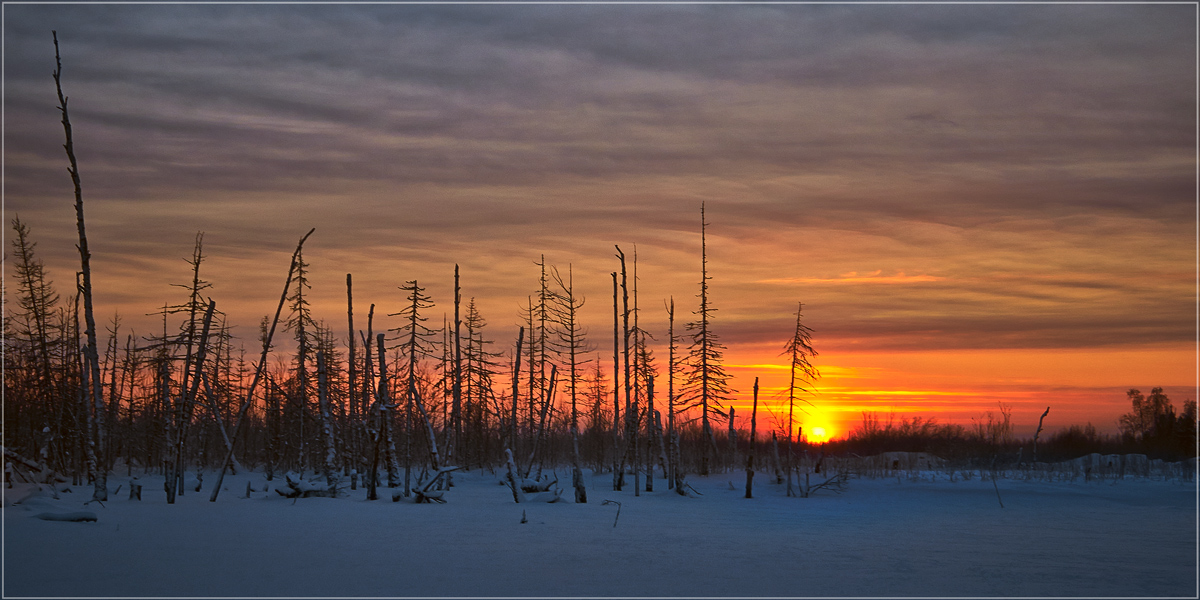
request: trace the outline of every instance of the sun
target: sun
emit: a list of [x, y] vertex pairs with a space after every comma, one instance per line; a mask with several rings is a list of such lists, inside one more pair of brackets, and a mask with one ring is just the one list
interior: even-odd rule
[[814, 427], [811, 431], [810, 438], [814, 441], [825, 441], [826, 435], [826, 431], [824, 427]]

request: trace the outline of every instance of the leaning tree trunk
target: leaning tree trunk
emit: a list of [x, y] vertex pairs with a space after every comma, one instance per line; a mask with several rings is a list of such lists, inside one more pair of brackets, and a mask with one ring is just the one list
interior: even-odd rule
[[56, 68], [53, 72], [65, 135], [64, 147], [70, 163], [69, 170], [74, 188], [82, 282], [80, 292], [83, 297], [87, 344], [84, 350], [85, 396], [89, 401], [90, 409], [86, 411], [89, 423], [89, 438], [86, 444], [89, 466], [93, 472], [94, 482], [93, 500], [107, 501], [106, 470], [97, 466], [96, 457], [104, 456], [105, 432], [103, 416], [105, 412], [93, 304], [90, 263], [90, 255], [85, 229], [85, 220], [80, 178], [73, 143], [72, 130], [68, 114], [67, 97], [63, 94], [60, 77], [62, 68], [56, 31], [52, 31], [55, 48]]
[[203, 368], [207, 353], [208, 339], [210, 332], [212, 317], [215, 310], [215, 303], [210, 297], [204, 319], [195, 362], [196, 371], [188, 389], [183, 390], [180, 410], [177, 414], [181, 417], [176, 427], [177, 433], [175, 441], [175, 452], [172, 471], [170, 475], [170, 484], [175, 490], [174, 494], [168, 493], [169, 503], [173, 503], [175, 493], [182, 496], [184, 485], [184, 470], [186, 443], [194, 404], [198, 395]]
[[431, 465], [434, 472], [438, 471], [441, 467], [436, 437], [432, 424], [422, 400], [415, 387], [410, 388], [411, 402], [415, 403], [419, 411], [419, 415], [422, 420], [427, 437], [431, 456]]
[[551, 365], [551, 372], [549, 380], [549, 388], [547, 398], [541, 409], [539, 419], [539, 424], [534, 436], [533, 445], [528, 464], [524, 473], [525, 477], [529, 477], [534, 463], [538, 456], [540, 445], [546, 426], [548, 411], [552, 404], [555, 391], [557, 370], [557, 365]]
[[374, 425], [374, 429], [372, 433], [373, 451], [370, 472], [368, 482], [368, 501], [377, 499], [379, 461], [388, 425], [387, 419], [388, 411], [387, 407], [390, 403], [387, 381], [384, 339], [384, 334], [380, 333], [377, 337], [379, 364], [379, 380], [375, 402], [366, 413]]
[[[315, 231], [314, 227], [301, 238], [293, 255], [283, 291], [275, 314], [263, 344], [263, 348], [244, 400], [238, 412], [231, 437], [232, 441], [236, 443], [240, 429], [245, 421], [244, 417], [253, 402], [254, 393], [265, 371], [266, 364], [272, 341], [291, 282], [297, 267], [303, 244], [308, 237]], [[233, 460], [234, 448], [231, 444], [223, 462], [222, 467], [210, 498], [211, 503], [216, 501], [222, 484], [225, 473], [224, 465], [228, 464]], [[272, 452], [268, 450], [268, 462]], [[270, 470], [267, 477], [270, 479]]]
[[518, 425], [519, 379], [522, 351], [522, 345], [525, 330], [522, 325], [519, 330], [514, 357], [512, 384], [512, 396], [511, 417], [508, 446], [508, 449], [515, 451], [518, 434]]

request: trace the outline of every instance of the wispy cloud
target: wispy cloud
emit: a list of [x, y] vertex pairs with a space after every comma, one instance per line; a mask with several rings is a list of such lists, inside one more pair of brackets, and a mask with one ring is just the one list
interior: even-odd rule
[[238, 323], [255, 324], [298, 236], [317, 225], [310, 243], [315, 305], [333, 315], [342, 311], [345, 272], [354, 271], [360, 299], [393, 303], [396, 285], [413, 278], [428, 282], [436, 300], [447, 305], [454, 263], [494, 327], [515, 333], [516, 307], [536, 284], [533, 260], [574, 265], [578, 287], [591, 301], [583, 317], [595, 332], [608, 326], [612, 244], [639, 245], [643, 326], [666, 330], [662, 299], [675, 297], [679, 320], [690, 318], [699, 279], [698, 205], [708, 201], [710, 270], [716, 329], [731, 346], [786, 339], [798, 300], [824, 347], [888, 349], [1110, 347], [1130, 342], [1173, 344], [1194, 339], [1194, 31], [1191, 7], [1179, 5], [135, 5], [25, 4], [5, 6], [5, 208], [30, 222], [56, 282], [73, 279], [73, 217], [53, 96], [51, 28], [59, 31], [88, 208], [100, 306], [131, 316], [152, 311], [184, 276], [182, 262], [195, 231], [206, 231], [214, 289]]
[[943, 281], [944, 277], [928, 275], [906, 275], [903, 271], [892, 275], [884, 275], [881, 269], [870, 273], [861, 274], [853, 271], [830, 278], [805, 277], [770, 279], [761, 280], [755, 283], [776, 284], [904, 284]]

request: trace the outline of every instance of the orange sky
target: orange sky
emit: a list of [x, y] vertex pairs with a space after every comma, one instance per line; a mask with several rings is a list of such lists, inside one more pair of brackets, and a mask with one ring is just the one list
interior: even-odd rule
[[[1129, 410], [1124, 390], [1164, 385], [1178, 408], [1184, 399], [1195, 399], [1194, 388], [1185, 379], [1195, 365], [1194, 346], [1182, 345], [1178, 347], [1127, 348], [1118, 350], [1015, 350], [919, 351], [883, 353], [823, 352], [816, 361], [823, 374], [814, 394], [805, 396], [813, 405], [802, 405], [807, 414], [796, 413], [807, 429], [821, 425], [830, 437], [840, 437], [860, 424], [864, 410], [877, 413], [884, 422], [891, 413], [897, 418], [934, 417], [944, 423], [958, 423], [970, 427], [975, 420], [985, 419], [989, 411], [998, 416], [1000, 402], [1012, 408], [1012, 418], [1018, 435], [1031, 436], [1045, 407], [1052, 408], [1043, 425], [1049, 432], [1073, 424], [1093, 423], [1100, 431], [1115, 431], [1117, 416]], [[755, 359], [734, 367], [739, 389], [751, 390], [754, 376], [760, 378], [760, 402], [769, 403], [777, 414], [786, 415], [788, 367], [771, 347], [742, 349], [736, 356]], [[740, 416], [749, 417], [750, 393], [743, 393], [734, 404]], [[1128, 373], [1139, 373], [1144, 383], [1129, 383]]]
[[537, 260], [572, 270], [596, 353], [610, 354], [613, 245], [638, 256], [641, 325], [663, 341], [667, 326], [663, 302], [674, 297], [680, 330], [696, 308], [700, 265], [699, 206], [706, 202], [714, 328], [726, 345], [739, 417], [747, 415], [752, 377], [761, 376], [767, 399], [782, 385], [780, 350], [802, 301], [823, 373], [809, 423], [841, 436], [868, 410], [927, 415], [968, 425], [1001, 402], [1011, 405], [1019, 433], [1029, 433], [1048, 404], [1048, 429], [1089, 421], [1111, 433], [1129, 387], [1165, 386], [1177, 405], [1197, 395], [1195, 5], [647, 5], [497, 6], [5, 5], [5, 217], [25, 220], [60, 293], [78, 268], [72, 199], [54, 98], [52, 28], [58, 31], [85, 196], [99, 322], [115, 315], [143, 337], [162, 328], [152, 311], [180, 301], [195, 232], [205, 231], [204, 277], [240, 340], [252, 347], [260, 317], [273, 311], [294, 244], [310, 227], [318, 228], [306, 247], [317, 316], [345, 336], [345, 273], [354, 273], [357, 324], [376, 302], [377, 330], [395, 327], [405, 281], [418, 279], [437, 303], [432, 320], [450, 311], [454, 264], [461, 266], [464, 298], [475, 297], [500, 350], [513, 344], [521, 306], [537, 291]]

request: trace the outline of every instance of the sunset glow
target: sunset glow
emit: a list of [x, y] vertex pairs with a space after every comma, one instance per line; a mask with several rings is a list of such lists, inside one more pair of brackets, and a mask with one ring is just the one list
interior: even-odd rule
[[[709, 286], [739, 428], [749, 430], [755, 377], [760, 380], [758, 432], [802, 432], [814, 443], [846, 437], [869, 412], [898, 419], [919, 416], [967, 425], [1003, 404], [1012, 408], [1018, 434], [1029, 435], [1048, 405], [1047, 430], [1088, 422], [1113, 433], [1130, 389], [1163, 386], [1176, 405], [1196, 396], [1195, 81], [1194, 7], [1185, 5], [381, 5], [353, 6], [21, 4], [5, 6], [5, 212], [28, 223], [52, 281], [65, 294], [79, 265], [70, 180], [64, 173], [60, 116], [54, 107], [52, 28], [62, 42], [91, 240], [98, 322], [120, 315], [123, 331], [148, 336], [164, 327], [154, 311], [181, 301], [194, 235], [205, 232], [203, 277], [244, 347], [254, 349], [259, 320], [274, 309], [295, 241], [316, 226], [306, 249], [314, 314], [346, 340], [346, 273], [353, 273], [357, 315], [375, 303], [376, 332], [395, 327], [405, 282], [416, 278], [434, 298], [431, 325], [452, 312], [454, 265], [461, 267], [463, 300], [475, 299], [497, 353], [512, 353], [524, 306], [538, 287], [537, 260], [572, 271], [591, 351], [612, 378], [614, 244], [637, 262], [638, 325], [651, 334], [661, 391], [666, 389], [668, 302], [675, 301], [675, 331], [686, 354], [700, 283], [700, 205], [706, 203]], [[802, 302], [822, 375], [789, 400], [790, 364], [781, 352], [794, 327], [796, 302]]]

